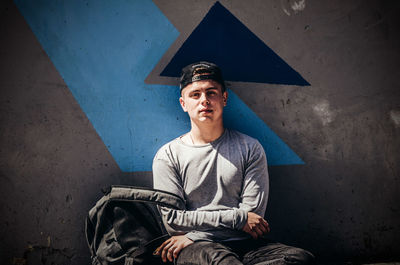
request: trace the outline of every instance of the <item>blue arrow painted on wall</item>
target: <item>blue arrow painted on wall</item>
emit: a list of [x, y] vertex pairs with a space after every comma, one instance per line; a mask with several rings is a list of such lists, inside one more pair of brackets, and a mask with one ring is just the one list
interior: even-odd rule
[[[144, 80], [179, 34], [151, 0], [135, 1], [54, 1], [50, 0], [32, 1], [15, 0], [16, 4], [44, 49], [121, 169], [126, 172], [151, 170], [152, 159], [157, 149], [164, 143], [186, 132], [190, 126], [187, 116], [177, 103], [178, 93], [177, 87], [145, 84]], [[236, 96], [231, 92], [232, 107], [227, 109], [226, 118], [228, 122], [238, 129], [245, 127], [243, 131], [258, 138], [266, 149], [270, 165], [303, 163], [300, 158], [278, 137]], [[241, 123], [231, 115], [232, 110], [252, 122]]]

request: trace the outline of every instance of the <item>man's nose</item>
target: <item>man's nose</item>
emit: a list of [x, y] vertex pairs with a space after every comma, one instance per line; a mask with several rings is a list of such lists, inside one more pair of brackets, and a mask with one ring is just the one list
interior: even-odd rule
[[206, 93], [202, 93], [201, 98], [201, 103], [204, 105], [208, 105], [209, 103], [208, 97], [207, 97]]

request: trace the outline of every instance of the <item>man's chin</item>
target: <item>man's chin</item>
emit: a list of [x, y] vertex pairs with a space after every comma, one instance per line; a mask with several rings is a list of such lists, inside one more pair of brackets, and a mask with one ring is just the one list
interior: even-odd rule
[[204, 117], [200, 117], [198, 120], [201, 122], [211, 122], [213, 120], [212, 117], [206, 116], [202, 116]]

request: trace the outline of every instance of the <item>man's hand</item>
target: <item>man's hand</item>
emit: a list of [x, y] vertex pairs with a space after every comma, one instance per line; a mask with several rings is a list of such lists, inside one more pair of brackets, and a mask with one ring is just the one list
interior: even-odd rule
[[250, 212], [248, 212], [248, 216], [247, 221], [242, 230], [249, 234], [255, 239], [262, 236], [263, 235], [270, 232], [270, 230], [268, 222], [260, 216], [254, 213]]
[[167, 262], [167, 258], [170, 262], [173, 262], [173, 258], [177, 258], [181, 250], [186, 247], [194, 243], [193, 242], [193, 241], [189, 239], [184, 235], [180, 235], [178, 236], [172, 236], [172, 237], [168, 239], [159, 246], [154, 253], [156, 255], [161, 255], [161, 258], [163, 262]]

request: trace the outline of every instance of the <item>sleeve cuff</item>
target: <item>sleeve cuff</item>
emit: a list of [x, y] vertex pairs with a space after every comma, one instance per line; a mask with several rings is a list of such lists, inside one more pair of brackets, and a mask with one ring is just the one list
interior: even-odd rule
[[212, 235], [205, 232], [193, 231], [186, 234], [185, 235], [186, 237], [194, 242], [199, 241], [213, 241], [212, 239]]
[[242, 209], [236, 209], [236, 216], [234, 225], [234, 229], [241, 230], [243, 228], [247, 221], [247, 211], [246, 211]]

